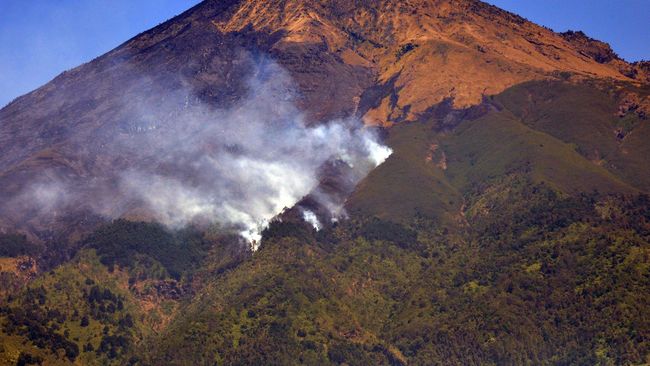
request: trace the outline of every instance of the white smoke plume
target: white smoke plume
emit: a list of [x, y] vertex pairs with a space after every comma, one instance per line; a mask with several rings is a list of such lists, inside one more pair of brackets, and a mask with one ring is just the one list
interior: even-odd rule
[[[168, 111], [167, 105], [159, 106], [142, 101], [128, 100], [128, 129], [106, 139], [102, 146], [104, 155], [115, 156], [134, 162], [129, 169], [121, 172], [115, 177], [117, 194], [93, 205], [95, 211], [110, 217], [120, 217], [137, 202], [152, 214], [156, 220], [175, 228], [195, 222], [216, 222], [236, 229], [255, 247], [260, 242], [261, 232], [271, 219], [313, 191], [319, 184], [319, 169], [328, 162], [341, 161], [350, 166], [355, 184], [391, 154], [391, 150], [380, 142], [375, 134], [355, 118], [336, 120], [308, 127], [304, 114], [295, 105], [297, 94], [289, 74], [273, 61], [263, 59], [254, 62], [253, 70], [247, 82], [247, 95], [226, 109], [217, 109], [198, 103], [189, 103], [191, 93], [178, 93], [162, 98], [178, 106], [172, 117], [157, 118], [158, 109]], [[338, 218], [342, 212], [341, 202], [335, 202], [322, 192], [317, 199], [330, 213], [330, 219]], [[305, 212], [304, 219], [319, 229], [320, 224], [314, 213]]]
[[313, 211], [307, 210], [303, 210], [303, 219], [308, 223], [318, 232], [321, 228], [321, 224], [317, 216]]

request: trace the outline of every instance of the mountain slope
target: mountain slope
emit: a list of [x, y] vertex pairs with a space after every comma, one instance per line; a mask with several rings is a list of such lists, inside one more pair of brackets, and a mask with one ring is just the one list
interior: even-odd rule
[[[268, 54], [290, 73], [301, 96], [297, 102], [314, 123], [356, 114], [369, 124], [389, 125], [396, 122], [426, 119], [436, 105], [451, 100], [451, 107], [460, 108], [480, 103], [483, 96], [493, 94], [524, 81], [553, 78], [562, 73], [573, 73], [576, 80], [587, 77], [639, 82], [621, 69], [634, 67], [609, 54], [604, 58], [584, 49], [591, 41], [579, 35], [568, 36], [554, 33], [514, 15], [477, 1], [391, 1], [323, 2], [303, 0], [294, 2], [274, 1], [205, 1], [181, 15], [132, 39], [108, 54], [61, 75], [43, 87], [18, 99], [0, 111], [0, 197], [7, 201], [0, 222], [6, 227], [20, 226], [34, 237], [48, 237], [48, 227], [70, 228], [81, 214], [87, 223], [98, 221], [97, 209], [84, 203], [92, 196], [121, 194], [110, 189], [116, 173], [138, 164], [130, 150], [107, 155], [106, 148], [138, 137], [138, 131], [171, 123], [189, 105], [227, 106], [242, 98], [246, 90], [245, 77], [250, 71], [250, 63], [238, 61], [242, 51]], [[81, 194], [57, 219], [47, 218], [33, 210], [27, 213], [22, 202], [11, 204], [11, 198], [25, 193], [24, 188], [34, 181], [60, 182]], [[102, 208], [99, 216], [112, 216], [126, 209], [110, 205]], [[103, 188], [88, 189], [91, 178]]]
[[[356, 365], [543, 365], [644, 364], [650, 362], [650, 202], [650, 91], [647, 65], [622, 61], [608, 46], [579, 32], [555, 33], [508, 12], [475, 0], [295, 0], [207, 0], [85, 65], [65, 73], [0, 110], [0, 363], [63, 365], [257, 364]], [[289, 192], [302, 179], [300, 159], [336, 147], [345, 150], [335, 159], [317, 160], [314, 189], [269, 222], [254, 253], [236, 230], [215, 216], [167, 226], [155, 222], [156, 212], [123, 184], [124, 173], [145, 173], [136, 180], [167, 217], [179, 210], [200, 211], [204, 202], [195, 197], [203, 182], [233, 194], [216, 203], [226, 208], [254, 193]], [[393, 153], [367, 175], [354, 171], [354, 154], [366, 148], [385, 155], [384, 142]], [[226, 164], [217, 156], [238, 156], [251, 149], [269, 159]], [[336, 144], [350, 136], [380, 136], [382, 141], [363, 139], [364, 147]], [[268, 172], [243, 176], [241, 180], [227, 180], [242, 172]], [[287, 174], [276, 173], [283, 166], [296, 167]], [[248, 206], [252, 210], [269, 203], [262, 200]], [[301, 128], [293, 129], [287, 120], [299, 120]]]

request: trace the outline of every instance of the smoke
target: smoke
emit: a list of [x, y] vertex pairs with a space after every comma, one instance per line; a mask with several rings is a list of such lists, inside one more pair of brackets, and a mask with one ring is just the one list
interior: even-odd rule
[[40, 214], [46, 214], [54, 216], [58, 215], [60, 209], [71, 197], [67, 186], [61, 182], [57, 181], [52, 182], [44, 181], [39, 182], [37, 181], [27, 187], [17, 199], [22, 202], [31, 202], [31, 205], [25, 205], [22, 207], [35, 211]]
[[321, 228], [321, 224], [316, 215], [313, 211], [307, 210], [303, 210], [303, 217], [304, 221], [312, 225], [313, 228], [318, 232]]
[[[270, 220], [311, 193], [330, 215], [330, 220], [344, 215], [341, 200], [317, 189], [321, 168], [326, 164], [334, 162], [348, 166], [348, 180], [355, 184], [390, 155], [392, 151], [380, 142], [374, 132], [366, 128], [356, 118], [340, 119], [308, 127], [305, 115], [295, 106], [299, 96], [288, 73], [272, 60], [252, 60], [251, 72], [246, 82], [246, 95], [228, 107], [219, 109], [201, 103], [188, 91], [168, 93], [161, 99], [143, 95], [141, 100], [124, 100], [123, 122], [117, 131], [110, 130], [102, 137], [101, 154], [106, 161], [129, 161], [126, 169], [107, 179], [96, 179], [81, 191], [102, 192], [92, 206], [94, 211], [108, 217], [119, 217], [132, 211], [134, 207], [142, 207], [157, 220], [173, 228], [197, 222], [216, 222], [236, 230], [255, 247], [260, 241], [260, 234]], [[57, 202], [63, 198], [69, 202], [70, 192], [62, 192], [61, 183], [56, 183], [57, 198], [44, 197], [43, 202]], [[304, 211], [304, 219], [318, 229], [321, 225], [313, 211]], [[151, 84], [150, 93], [165, 93]], [[43, 196], [52, 192], [39, 186]], [[106, 194], [111, 184], [115, 194]], [[164, 104], [155, 104], [151, 100], [164, 100]]]

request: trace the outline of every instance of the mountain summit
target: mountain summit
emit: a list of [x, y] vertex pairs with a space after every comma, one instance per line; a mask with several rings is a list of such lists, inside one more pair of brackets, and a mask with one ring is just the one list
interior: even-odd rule
[[67, 72], [0, 109], [0, 363], [175, 365], [199, 364], [420, 365], [447, 364], [641, 364], [650, 362], [648, 301], [650, 270], [650, 69], [647, 62], [627, 63], [606, 44], [577, 31], [556, 33], [509, 12], [476, 0], [207, 0], [96, 59]]

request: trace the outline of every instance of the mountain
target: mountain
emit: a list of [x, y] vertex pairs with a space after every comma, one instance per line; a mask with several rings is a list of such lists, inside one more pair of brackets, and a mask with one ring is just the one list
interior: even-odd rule
[[[121, 196], [111, 187], [118, 172], [137, 165], [133, 156], [145, 155], [136, 143], [137, 154], [125, 148], [107, 154], [106, 149], [147, 129], [170, 123], [189, 104], [203, 104], [215, 107], [231, 105], [245, 96], [245, 78], [251, 67], [239, 55], [245, 51], [268, 55], [290, 74], [300, 94], [297, 105], [315, 123], [357, 114], [367, 124], [389, 126], [397, 122], [428, 120], [441, 104], [457, 109], [468, 108], [511, 87], [529, 81], [595, 78], [637, 86], [647, 82], [647, 72], [638, 65], [631, 65], [618, 58], [609, 47], [578, 32], [558, 34], [495, 7], [475, 1], [403, 2], [382, 1], [349, 3], [307, 1], [283, 2], [205, 2], [137, 37], [99, 58], [61, 75], [48, 84], [6, 106], [0, 113], [1, 126], [0, 195], [6, 203], [16, 196], [46, 196], [49, 202], [62, 190], [80, 192], [55, 220], [25, 209], [24, 201], [7, 204], [3, 216], [4, 227], [20, 226], [34, 237], [50, 238], [50, 227], [67, 228], [80, 226], [76, 221], [97, 222], [96, 216], [117, 216], [133, 210], [108, 204], [96, 209], [86, 204], [98, 195]], [[646, 93], [635, 91], [618, 91], [611, 101], [645, 116], [649, 107]], [[33, 181], [59, 185], [42, 193], [24, 192]], [[104, 180], [103, 188], [88, 189], [90, 180]], [[614, 134], [609, 133], [608, 145], [618, 144]], [[641, 180], [642, 187], [648, 188], [648, 180]]]
[[[650, 73], [647, 62], [626, 63], [606, 44], [577, 31], [557, 33], [486, 3], [472, 0], [268, 0], [207, 0], [94, 60], [69, 71], [0, 110], [0, 336], [2, 364], [388, 364], [392, 365], [471, 364], [642, 364], [650, 362], [650, 200]], [[249, 246], [240, 236], [257, 238], [256, 228], [263, 239]]]

